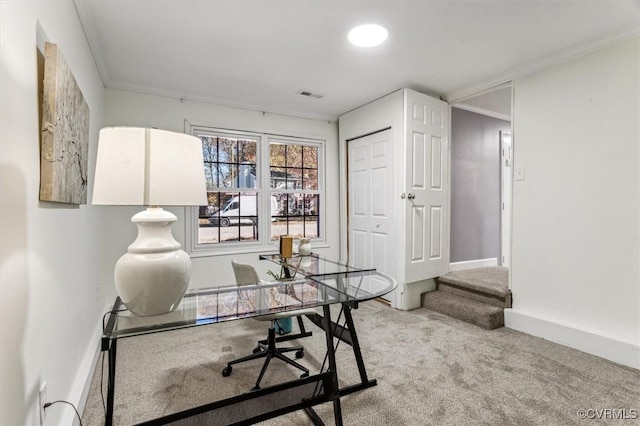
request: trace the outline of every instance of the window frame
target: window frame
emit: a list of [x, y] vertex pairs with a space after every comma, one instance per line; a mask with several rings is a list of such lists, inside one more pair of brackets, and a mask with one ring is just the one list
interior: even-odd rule
[[[271, 252], [277, 250], [278, 240], [271, 241], [271, 208], [270, 203], [273, 192], [310, 193], [317, 194], [320, 199], [318, 213], [319, 236], [312, 239], [314, 245], [322, 246], [326, 244], [326, 203], [325, 196], [326, 180], [325, 161], [327, 145], [327, 139], [290, 135], [285, 135], [263, 132], [255, 132], [205, 126], [190, 125], [186, 132], [197, 137], [204, 135], [223, 137], [245, 137], [257, 140], [256, 157], [256, 163], [258, 184], [256, 188], [229, 188], [230, 192], [250, 192], [258, 194], [258, 239], [254, 241], [237, 241], [206, 243], [199, 243], [199, 206], [185, 207], [185, 226], [186, 248], [191, 257], [201, 257], [250, 253]], [[318, 190], [279, 190], [270, 188], [270, 141], [292, 144], [317, 147], [318, 157]], [[266, 216], [261, 212], [270, 212]]]

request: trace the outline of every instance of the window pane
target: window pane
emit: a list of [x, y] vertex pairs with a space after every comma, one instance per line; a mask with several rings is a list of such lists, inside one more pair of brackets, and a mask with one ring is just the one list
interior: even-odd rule
[[218, 169], [219, 183], [219, 188], [230, 188], [232, 185], [232, 166], [227, 163], [219, 163]]
[[224, 181], [224, 187], [229, 188], [237, 188], [238, 186], [238, 165], [236, 164], [229, 164], [228, 166], [230, 172], [228, 176], [227, 180]]
[[300, 194], [288, 194], [288, 198], [287, 213], [288, 216], [295, 216], [303, 214], [301, 208], [302, 204], [300, 198]]
[[318, 238], [319, 234], [319, 222], [318, 218], [319, 204], [319, 196], [316, 194], [293, 193], [295, 194], [274, 193], [273, 196], [278, 201], [279, 209], [279, 214], [276, 221], [272, 221], [271, 232], [271, 240], [278, 239], [280, 235], [290, 235], [296, 238], [306, 237], [309, 238]]
[[311, 168], [318, 169], [318, 147], [304, 146], [303, 151], [304, 160], [303, 167], [307, 168]]
[[216, 165], [209, 163], [205, 163], [204, 167], [205, 171], [205, 175], [207, 188], [208, 191], [213, 189], [217, 187], [217, 175], [218, 173]]
[[283, 167], [286, 165], [286, 161], [285, 144], [271, 143], [270, 146], [270, 166], [276, 166]]
[[235, 187], [240, 188], [258, 188], [258, 181], [256, 177], [256, 165], [247, 163], [243, 163], [238, 165], [238, 175], [235, 182]]
[[287, 145], [286, 160], [286, 167], [302, 167], [302, 146], [298, 145]]
[[306, 194], [304, 203], [305, 215], [319, 215], [319, 196], [316, 194]]
[[233, 226], [219, 228], [220, 232], [220, 242], [225, 242], [240, 241], [240, 228], [237, 224]]
[[225, 138], [219, 138], [218, 149], [218, 161], [223, 162], [231, 163], [237, 161], [237, 140], [233, 139]]
[[298, 190], [302, 189], [303, 169], [299, 168], [287, 168], [287, 189], [298, 189]]
[[319, 222], [317, 216], [305, 216], [305, 238], [318, 238], [319, 234]]
[[240, 140], [238, 143], [238, 162], [243, 163], [249, 163], [254, 165], [256, 164], [257, 146], [257, 142], [252, 140]]
[[313, 169], [304, 169], [303, 182], [303, 189], [312, 190], [318, 190], [318, 175], [317, 170]]
[[212, 162], [217, 161], [217, 138], [213, 137], [205, 136], [201, 136], [203, 151], [203, 158], [205, 162]]
[[304, 218], [301, 216], [294, 216], [288, 218], [288, 234], [295, 238], [299, 238], [304, 237]]
[[209, 192], [207, 193], [208, 203], [208, 216], [212, 216], [211, 215], [219, 210], [221, 206], [220, 201], [219, 193], [217, 192]]
[[285, 168], [275, 167], [271, 167], [270, 176], [270, 187], [273, 189], [286, 189], [286, 178], [287, 174]]

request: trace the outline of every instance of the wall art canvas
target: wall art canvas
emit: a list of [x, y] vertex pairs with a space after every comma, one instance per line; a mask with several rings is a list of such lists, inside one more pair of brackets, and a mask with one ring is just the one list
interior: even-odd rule
[[88, 182], [87, 178], [89, 134], [89, 108], [78, 85], [61, 52], [57, 45], [50, 43], [45, 43], [45, 68], [44, 72], [41, 150], [40, 200], [76, 204], [86, 204]]

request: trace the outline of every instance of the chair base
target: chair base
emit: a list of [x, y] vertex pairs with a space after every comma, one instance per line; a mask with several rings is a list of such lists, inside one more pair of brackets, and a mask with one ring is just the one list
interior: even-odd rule
[[283, 348], [277, 348], [275, 330], [272, 325], [268, 331], [268, 336], [266, 344], [261, 341], [255, 349], [253, 354], [231, 361], [227, 365], [222, 371], [222, 375], [226, 377], [230, 375], [232, 371], [232, 365], [260, 358], [266, 358], [263, 365], [255, 385], [252, 390], [260, 389], [260, 383], [272, 358], [276, 358], [301, 370], [304, 373], [299, 377], [303, 378], [309, 376], [309, 370], [300, 364], [284, 355], [283, 354], [287, 352], [295, 352], [295, 358], [302, 358], [304, 355], [304, 348], [300, 346]]

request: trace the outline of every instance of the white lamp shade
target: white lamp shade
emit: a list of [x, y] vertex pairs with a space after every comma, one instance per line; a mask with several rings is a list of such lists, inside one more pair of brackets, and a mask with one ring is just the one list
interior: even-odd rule
[[127, 127], [108, 127], [100, 131], [92, 204], [103, 205], [187, 206], [192, 205], [198, 206], [207, 204], [206, 186], [201, 141], [195, 136], [155, 129]]

